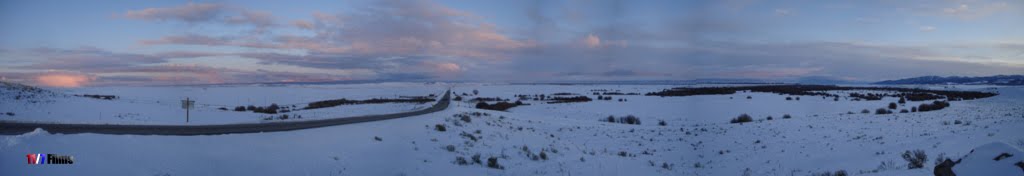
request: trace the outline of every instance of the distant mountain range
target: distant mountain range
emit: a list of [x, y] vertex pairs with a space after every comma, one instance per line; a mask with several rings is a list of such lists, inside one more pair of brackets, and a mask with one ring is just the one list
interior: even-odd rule
[[882, 81], [874, 84], [949, 84], [972, 85], [1024, 85], [1024, 75], [995, 75], [997, 76], [974, 77], [966, 77], [952, 76], [948, 77], [934, 76], [927, 76], [903, 79]]

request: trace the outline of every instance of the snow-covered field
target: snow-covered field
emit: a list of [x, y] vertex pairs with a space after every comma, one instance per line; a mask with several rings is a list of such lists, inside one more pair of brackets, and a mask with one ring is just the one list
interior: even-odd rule
[[[29, 103], [4, 99], [0, 104], [0, 112], [14, 112], [14, 116], [0, 115], [0, 120], [76, 122], [85, 123], [182, 123], [179, 100], [186, 96], [197, 99], [197, 110], [193, 111], [193, 123], [259, 122], [261, 114], [216, 110], [219, 106], [291, 104], [338, 98], [356, 98], [437, 95], [450, 87], [456, 95], [469, 94], [444, 111], [415, 117], [285, 132], [199, 136], [164, 136], [77, 134], [50, 134], [43, 130], [15, 136], [0, 136], [0, 175], [805, 175], [842, 170], [851, 175], [930, 175], [939, 155], [956, 160], [968, 155], [974, 148], [995, 142], [999, 144], [982, 151], [1024, 149], [1024, 87], [958, 87], [954, 89], [998, 91], [1001, 95], [978, 100], [954, 101], [950, 107], [937, 111], [880, 115], [859, 113], [864, 109], [875, 110], [897, 100], [889, 98], [878, 101], [835, 100], [803, 95], [800, 100], [785, 101], [786, 95], [755, 93], [677, 97], [642, 96], [646, 93], [679, 86], [673, 85], [539, 85], [383, 83], [379, 84], [262, 86], [254, 85], [188, 87], [106, 87], [55, 91], [66, 94], [109, 94], [121, 96], [119, 100], [100, 100], [77, 97], [49, 97], [50, 103]], [[550, 94], [562, 92], [597, 97], [591, 93], [595, 88], [641, 95], [613, 95], [613, 99], [579, 103], [547, 104], [541, 101], [522, 100], [529, 105], [512, 108], [506, 112], [474, 109], [475, 102], [464, 101], [475, 97], [497, 97], [513, 99], [516, 94]], [[425, 104], [381, 104], [352, 107], [340, 106], [301, 113], [323, 112], [325, 117], [387, 113], [429, 107]], [[75, 156], [73, 165], [26, 165], [25, 154], [48, 153]], [[909, 169], [900, 154], [909, 150], [923, 150], [928, 156], [923, 169]], [[598, 121], [608, 116], [636, 115], [643, 123], [634, 125]], [[755, 122], [732, 125], [728, 120], [742, 113], [751, 114]], [[1024, 169], [1000, 166], [1004, 171], [987, 173], [1022, 175]], [[974, 158], [991, 158], [987, 155], [966, 159], [958, 172], [978, 165]], [[117, 113], [137, 113], [136, 118], [116, 118]], [[908, 108], [924, 102], [909, 102], [898, 109]], [[1017, 154], [1008, 160], [1022, 160]], [[785, 114], [793, 115], [790, 119], [780, 118]]]
[[[44, 122], [104, 123], [113, 124], [185, 124], [186, 111], [181, 106], [181, 100], [188, 98], [195, 101], [194, 108], [189, 111], [189, 124], [254, 123], [272, 115], [257, 113], [232, 111], [237, 106], [268, 106], [272, 104], [301, 108], [310, 102], [343, 98], [351, 99], [394, 98], [401, 96], [424, 96], [443, 93], [446, 87], [439, 84], [407, 83], [378, 83], [380, 84], [338, 85], [251, 85], [144, 87], [96, 87], [76, 89], [52, 89], [57, 95], [44, 96], [34, 103], [31, 99], [15, 100], [16, 93], [8, 90], [0, 95], [4, 101], [0, 101], [0, 112], [13, 112], [16, 116], [5, 116], [3, 120], [35, 121]], [[288, 114], [293, 117], [299, 115], [306, 119], [316, 119], [397, 112], [426, 108], [431, 104], [400, 103], [366, 104], [341, 106], [330, 108], [306, 110], [278, 114]], [[72, 96], [85, 94], [96, 95], [115, 95], [120, 97], [114, 100], [107, 100]]]

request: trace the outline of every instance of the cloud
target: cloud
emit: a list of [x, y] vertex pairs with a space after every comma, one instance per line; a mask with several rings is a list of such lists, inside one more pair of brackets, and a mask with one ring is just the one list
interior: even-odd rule
[[199, 3], [192, 3], [190, 2], [182, 6], [159, 8], [148, 8], [140, 10], [133, 10], [124, 13], [124, 17], [136, 19], [159, 21], [180, 21], [188, 23], [208, 22], [216, 20], [221, 13], [225, 11], [224, 6], [219, 4]]
[[919, 31], [924, 32], [930, 32], [936, 30], [936, 28], [932, 26], [920, 26], [919, 29]]
[[55, 73], [47, 73], [39, 75], [35, 77], [35, 84], [52, 87], [58, 87], [71, 88], [84, 86], [94, 79], [93, 77], [81, 74], [65, 73], [53, 72]]
[[970, 2], [974, 4], [963, 3], [955, 4], [952, 6], [945, 7], [940, 10], [941, 14], [947, 16], [954, 17], [966, 20], [988, 17], [989, 16], [1000, 13], [1014, 10], [1015, 6], [1012, 6], [1006, 2], [996, 1], [991, 2]]
[[304, 20], [295, 20], [291, 23], [294, 27], [302, 29], [311, 30], [314, 28], [314, 24], [308, 21]]
[[224, 22], [228, 24], [241, 25], [251, 25], [255, 27], [256, 32], [260, 33], [265, 32], [266, 28], [272, 27], [277, 25], [276, 21], [273, 16], [268, 12], [249, 10], [241, 10], [240, 13], [234, 16], [225, 17]]
[[302, 52], [247, 51], [233, 54], [245, 58], [259, 59], [263, 64], [279, 64], [322, 69], [373, 69], [379, 77], [391, 74], [399, 75], [408, 73], [434, 75], [457, 76], [459, 72], [467, 70], [464, 64], [475, 65], [484, 62], [498, 62], [511, 59], [525, 48], [537, 47], [530, 41], [516, 40], [500, 32], [496, 26], [473, 14], [426, 1], [382, 1], [373, 3], [368, 7], [357, 8], [349, 13], [330, 14], [315, 12], [310, 20], [294, 20], [290, 25], [310, 31], [312, 35], [266, 33], [236, 36], [213, 36], [198, 34], [169, 35], [160, 38], [138, 41], [143, 45], [153, 46], [160, 45], [183, 45], [228, 46], [261, 49], [297, 50]]
[[65, 70], [76, 70], [74, 71], [133, 66], [139, 64], [147, 64], [165, 62], [165, 58], [159, 56], [138, 54], [122, 53], [117, 53], [108, 51], [93, 47], [79, 47], [81, 48], [69, 49], [47, 48], [36, 48], [27, 51], [27, 54], [40, 58], [41, 60], [24, 67], [34, 69]]
[[582, 39], [582, 43], [586, 46], [591, 48], [595, 48], [600, 46], [601, 44], [601, 39], [596, 36], [592, 34], [588, 34], [587, 36]]
[[439, 63], [435, 65], [438, 72], [447, 73], [451, 73], [458, 72], [462, 70], [460, 66], [458, 64], [452, 63]]
[[792, 14], [792, 12], [790, 10], [786, 9], [775, 9], [774, 12], [776, 15], [781, 16], [788, 16]]
[[969, 8], [967, 4], [961, 4], [957, 7], [953, 8], [947, 8], [943, 9], [943, 12], [949, 14], [958, 14], [967, 12]]
[[126, 18], [151, 21], [168, 22], [173, 21], [194, 24], [248, 25], [253, 27], [253, 32], [259, 33], [266, 32], [267, 28], [273, 27], [278, 25], [274, 16], [268, 12], [252, 10], [236, 7], [229, 7], [221, 4], [207, 3], [194, 3], [190, 2], [184, 5], [172, 7], [153, 8], [149, 8], [138, 10], [132, 10], [125, 12], [122, 16]]

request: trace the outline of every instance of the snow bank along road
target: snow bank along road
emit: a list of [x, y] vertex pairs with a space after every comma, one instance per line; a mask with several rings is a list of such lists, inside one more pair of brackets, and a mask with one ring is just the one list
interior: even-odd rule
[[33, 123], [6, 121], [0, 121], [0, 135], [15, 135], [27, 133], [33, 131], [37, 128], [41, 128], [51, 133], [69, 134], [84, 133], [115, 134], [152, 135], [179, 135], [183, 136], [196, 135], [211, 135], [241, 133], [253, 133], [264, 132], [287, 131], [322, 127], [392, 119], [428, 114], [446, 109], [450, 102], [450, 90], [448, 90], [442, 98], [430, 108], [415, 111], [387, 114], [371, 115], [314, 120], [261, 123], [253, 123], [210, 125], [125, 125], [103, 124], [70, 124], [48, 123]]

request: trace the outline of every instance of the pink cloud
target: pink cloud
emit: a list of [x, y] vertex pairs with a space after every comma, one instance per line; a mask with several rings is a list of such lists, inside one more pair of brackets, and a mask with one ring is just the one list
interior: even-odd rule
[[597, 47], [601, 45], [601, 40], [599, 37], [592, 34], [588, 34], [587, 36], [582, 39], [582, 43], [586, 46], [592, 48], [593, 48]]
[[310, 30], [314, 28], [314, 24], [311, 23], [311, 22], [303, 20], [293, 20], [291, 24], [296, 27], [302, 29]]
[[94, 78], [86, 75], [75, 74], [69, 73], [46, 73], [35, 77], [35, 83], [40, 85], [54, 87], [63, 87], [67, 88], [80, 87], [88, 84], [95, 79]]
[[436, 70], [443, 73], [451, 73], [458, 72], [462, 70], [460, 66], [458, 64], [452, 63], [440, 63], [436, 64]]

